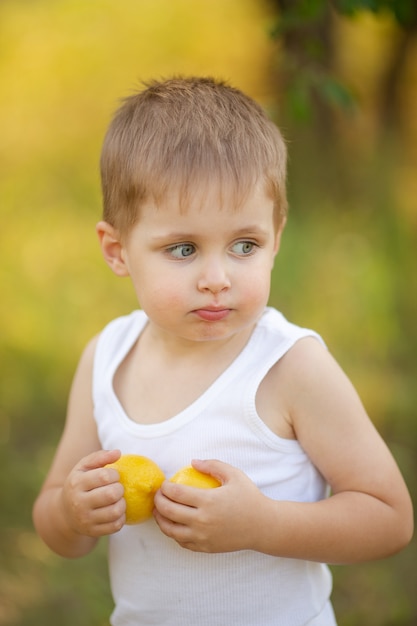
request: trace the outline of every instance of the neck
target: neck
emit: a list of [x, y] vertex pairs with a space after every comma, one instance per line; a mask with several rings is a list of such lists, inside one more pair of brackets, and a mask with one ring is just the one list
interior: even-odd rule
[[147, 352], [157, 353], [164, 359], [166, 363], [172, 362], [174, 366], [179, 366], [181, 362], [185, 363], [196, 362], [206, 362], [214, 355], [217, 361], [222, 360], [232, 360], [237, 356], [247, 343], [254, 329], [254, 325], [251, 325], [225, 339], [198, 341], [189, 340], [163, 331], [149, 322], [140, 339], [141, 349]]

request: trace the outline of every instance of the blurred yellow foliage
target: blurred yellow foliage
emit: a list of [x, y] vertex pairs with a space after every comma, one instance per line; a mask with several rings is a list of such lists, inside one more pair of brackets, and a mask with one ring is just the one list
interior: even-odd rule
[[[34, 350], [68, 348], [62, 327], [80, 328], [82, 336], [75, 347], [79, 349], [89, 333], [117, 310], [113, 305], [108, 312], [100, 305], [103, 274], [95, 283], [91, 274], [102, 271], [97, 266], [97, 249], [93, 228], [100, 215], [100, 200], [97, 166], [102, 138], [111, 115], [121, 97], [126, 96], [144, 80], [176, 73], [202, 73], [224, 77], [258, 97], [262, 96], [272, 47], [266, 35], [266, 15], [261, 6], [247, 0], [200, 0], [194, 3], [184, 0], [127, 0], [115, 2], [65, 0], [61, 2], [40, 1], [32, 2], [3, 2], [0, 7], [2, 46], [0, 60], [0, 117], [2, 125], [0, 197], [3, 220], [0, 242], [4, 260], [0, 268], [4, 306], [0, 314], [1, 329], [7, 329], [8, 342]], [[62, 324], [54, 326], [52, 319], [61, 316]], [[86, 331], [79, 327], [81, 319], [86, 321]]]
[[[110, 606], [103, 549], [82, 563], [63, 564], [46, 552], [32, 532], [30, 510], [63, 424], [66, 396], [75, 364], [84, 343], [113, 317], [136, 307], [128, 282], [116, 279], [101, 260], [93, 228], [101, 213], [98, 165], [101, 142], [117, 102], [149, 79], [174, 74], [208, 74], [227, 79], [272, 109], [278, 90], [279, 52], [268, 36], [271, 16], [267, 1], [248, 0], [3, 0], [0, 4], [0, 251], [0, 341], [1, 361], [0, 394], [0, 527], [0, 624], [25, 626], [54, 623], [59, 613], [61, 625], [100, 626], [106, 623]], [[408, 64], [402, 96], [405, 128], [404, 143], [379, 149], [375, 117], [379, 105], [378, 78], [397, 33], [388, 17], [363, 14], [353, 19], [336, 19], [335, 33], [337, 65], [363, 101], [355, 117], [339, 122], [348, 161], [356, 171], [357, 196], [338, 203], [314, 175], [316, 162], [324, 158], [299, 138], [289, 137], [292, 209], [274, 275], [271, 301], [296, 322], [317, 329], [347, 369], [375, 420], [389, 435], [415, 491], [415, 445], [417, 284], [415, 279], [417, 258], [417, 126], [416, 117], [417, 67], [415, 54]], [[358, 623], [379, 626], [383, 623], [410, 624], [416, 620], [415, 594], [410, 590], [416, 575], [407, 575], [416, 552], [408, 560], [391, 562], [383, 571], [396, 603], [368, 606], [370, 597], [360, 590], [373, 588], [363, 572], [359, 589], [353, 576], [348, 605], [339, 625]]]

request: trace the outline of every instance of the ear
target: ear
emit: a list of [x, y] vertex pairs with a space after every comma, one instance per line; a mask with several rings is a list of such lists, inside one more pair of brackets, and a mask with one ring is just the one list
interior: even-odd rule
[[125, 261], [124, 250], [119, 233], [115, 228], [105, 221], [100, 221], [96, 226], [96, 230], [104, 259], [108, 265], [117, 276], [122, 277], [129, 276], [129, 272]]

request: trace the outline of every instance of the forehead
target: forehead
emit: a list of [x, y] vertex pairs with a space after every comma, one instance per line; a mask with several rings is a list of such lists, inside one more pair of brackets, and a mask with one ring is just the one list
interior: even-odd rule
[[237, 205], [234, 201], [234, 196], [223, 195], [220, 197], [217, 188], [204, 193], [200, 190], [191, 195], [186, 205], [180, 205], [178, 201], [178, 192], [168, 194], [158, 205], [152, 200], [145, 202], [141, 207], [136, 227], [145, 235], [155, 238], [166, 238], [168, 234], [172, 238], [185, 238], [200, 237], [208, 235], [216, 237], [221, 235], [234, 236], [245, 233], [271, 232], [274, 228], [274, 208], [273, 201], [265, 193], [261, 186], [255, 189]]

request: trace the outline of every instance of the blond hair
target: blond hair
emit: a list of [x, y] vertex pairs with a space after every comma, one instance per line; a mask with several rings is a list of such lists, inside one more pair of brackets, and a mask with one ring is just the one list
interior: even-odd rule
[[259, 180], [264, 182], [266, 193], [274, 200], [276, 225], [280, 224], [286, 215], [287, 205], [285, 186], [286, 172], [286, 147], [277, 127], [255, 101], [239, 90], [223, 82], [207, 77], [175, 77], [168, 80], [149, 82], [144, 90], [125, 99], [113, 118], [105, 138], [101, 158], [101, 170], [103, 197], [103, 218], [124, 234], [138, 220], [141, 202], [151, 199], [158, 205], [170, 192], [176, 191], [181, 207], [186, 207], [194, 190], [210, 185], [218, 185], [219, 193], [229, 192], [238, 206]]

